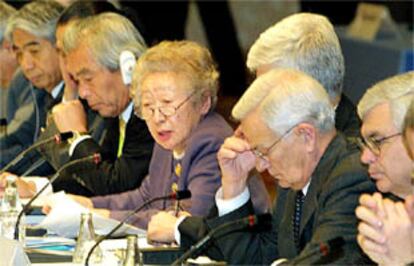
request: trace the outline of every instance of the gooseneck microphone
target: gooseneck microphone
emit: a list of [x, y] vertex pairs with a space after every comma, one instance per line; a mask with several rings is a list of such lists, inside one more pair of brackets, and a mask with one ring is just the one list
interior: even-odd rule
[[28, 211], [32, 204], [34, 200], [38, 198], [41, 193], [59, 177], [62, 172], [63, 171], [72, 166], [78, 164], [83, 163], [87, 161], [91, 161], [96, 164], [97, 164], [101, 161], [101, 157], [99, 153], [95, 153], [95, 154], [78, 159], [69, 162], [62, 166], [52, 177], [49, 181], [50, 182], [46, 184], [33, 196], [23, 208], [18, 215], [15, 226], [14, 237], [15, 240], [18, 240], [19, 232], [19, 226], [21, 219], [22, 215]]
[[174, 261], [172, 265], [177, 266], [182, 264], [185, 260], [189, 258], [197, 252], [214, 238], [234, 231], [243, 229], [248, 228], [259, 227], [259, 226], [267, 228], [271, 228], [271, 222], [272, 216], [268, 213], [264, 214], [258, 215], [250, 215], [244, 218], [243, 218], [223, 224], [211, 230], [208, 234], [195, 244], [186, 252], [179, 258], [175, 261]]
[[[293, 260], [290, 262], [288, 262], [288, 264], [293, 265], [302, 265], [307, 260], [314, 257], [320, 259], [326, 257], [331, 254], [332, 254], [332, 251], [339, 250], [345, 243], [345, 241], [343, 237], [337, 237], [332, 239], [325, 242], [322, 242], [310, 252], [307, 254], [303, 256]], [[305, 263], [308, 264], [310, 263]]]
[[105, 235], [100, 237], [97, 241], [92, 247], [89, 251], [85, 261], [85, 266], [89, 266], [89, 260], [95, 248], [104, 240], [108, 238], [115, 232], [133, 215], [154, 202], [161, 200], [181, 200], [189, 198], [191, 198], [191, 191], [187, 190], [183, 190], [179, 191], [173, 192], [170, 194], [153, 198], [145, 202], [144, 203], [128, 213], [123, 219], [123, 220], [118, 223], [118, 225], [113, 228], [110, 232]]
[[0, 171], [0, 175], [2, 174], [18, 163], [18, 162], [22, 160], [26, 154], [37, 148], [50, 142], [56, 141], [54, 143], [59, 144], [64, 141], [74, 136], [72, 132], [65, 132], [63, 133], [57, 134], [51, 137], [44, 139], [46, 140], [39, 141], [35, 143], [20, 153]]

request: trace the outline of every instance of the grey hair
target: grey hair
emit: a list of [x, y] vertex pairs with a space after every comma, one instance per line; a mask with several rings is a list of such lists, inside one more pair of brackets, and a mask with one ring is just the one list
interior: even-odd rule
[[77, 21], [70, 25], [64, 34], [62, 44], [63, 51], [66, 55], [78, 48], [81, 44], [87, 47], [97, 63], [111, 71], [115, 71], [119, 69], [119, 57], [122, 51], [126, 50], [131, 51], [137, 58], [146, 50], [146, 45], [144, 40], [139, 32], [127, 18], [115, 13], [108, 12], [85, 18]]
[[214, 109], [217, 101], [218, 85], [219, 72], [210, 52], [204, 47], [192, 41], [164, 41], [147, 50], [139, 60], [135, 68], [133, 77], [132, 94], [135, 105], [139, 110], [141, 105], [140, 100], [141, 87], [144, 80], [149, 74], [159, 72], [173, 72], [185, 78], [189, 86], [188, 90], [193, 91], [200, 91], [194, 99], [195, 104], [201, 103], [207, 93], [211, 100], [211, 105], [210, 110]]
[[344, 60], [338, 37], [335, 32], [334, 27], [326, 17], [320, 15], [308, 13], [298, 13], [285, 18], [263, 32], [250, 49], [247, 58], [247, 66], [251, 71], [255, 71], [259, 67], [268, 65], [276, 67], [293, 68], [306, 73], [321, 83], [328, 93], [332, 102], [341, 96], [345, 70]]
[[334, 129], [335, 122], [334, 120], [335, 112], [328, 95], [320, 83], [304, 73], [293, 69], [285, 69], [279, 68], [267, 72], [256, 79], [243, 95], [232, 110], [232, 114], [235, 119], [242, 120], [249, 113], [258, 107], [264, 122], [274, 133], [281, 135], [294, 126], [301, 122], [310, 123], [323, 133]]
[[6, 29], [6, 35], [8, 39], [12, 40], [12, 34], [14, 30], [19, 29], [23, 30], [37, 37], [44, 38], [55, 44], [55, 34], [57, 21], [60, 15], [64, 8], [59, 4], [55, 1], [51, 0], [38, 0], [29, 3], [25, 5], [14, 14], [10, 19]]
[[3, 43], [4, 34], [6, 29], [7, 24], [9, 19], [16, 11], [13, 7], [9, 5], [5, 2], [1, 0], [0, 1], [0, 44]]
[[389, 78], [379, 82], [367, 90], [359, 102], [357, 107], [359, 116], [362, 121], [370, 110], [378, 105], [386, 103], [390, 104], [390, 109], [394, 125], [400, 132], [403, 128], [403, 124], [404, 118], [411, 100], [414, 95], [414, 71], [401, 74]]

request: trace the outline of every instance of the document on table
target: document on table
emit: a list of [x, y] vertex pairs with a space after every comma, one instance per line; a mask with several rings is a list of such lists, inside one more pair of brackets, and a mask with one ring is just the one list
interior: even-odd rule
[[[63, 192], [58, 192], [48, 197], [47, 204], [51, 206], [51, 211], [36, 227], [44, 228], [52, 232], [65, 237], [76, 237], [78, 233], [80, 222], [80, 215], [91, 211], [89, 210], [73, 200]], [[94, 227], [97, 234], [102, 235], [106, 234], [116, 226], [119, 222], [116, 220], [110, 218], [106, 218], [94, 213], [92, 213]], [[130, 225], [125, 224], [115, 232], [113, 236], [120, 236], [128, 234], [146, 234], [146, 231]]]

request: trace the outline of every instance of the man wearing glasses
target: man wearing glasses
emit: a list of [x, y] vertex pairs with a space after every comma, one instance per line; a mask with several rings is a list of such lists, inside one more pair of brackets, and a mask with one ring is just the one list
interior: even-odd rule
[[[378, 190], [383, 193], [390, 193], [400, 201], [414, 194], [412, 180], [413, 165], [404, 146], [402, 135], [404, 117], [414, 96], [414, 72], [408, 72], [385, 80], [376, 84], [365, 93], [358, 105], [358, 113], [363, 122], [361, 130], [362, 138], [359, 142], [362, 149], [361, 161], [368, 165], [369, 174], [376, 183]], [[413, 250], [403, 245], [404, 241], [409, 243], [409, 237], [395, 241], [390, 230], [392, 219], [403, 219], [407, 217], [402, 203], [396, 203], [384, 198], [379, 192], [372, 195], [365, 194], [360, 197], [360, 206], [356, 209], [356, 213], [361, 222], [358, 227], [358, 242], [366, 254], [377, 263], [391, 265], [403, 265], [414, 261]], [[405, 249], [407, 254], [400, 253]]]
[[[181, 222], [177, 220], [178, 231], [169, 233], [186, 249], [210, 231], [225, 223], [242, 218], [254, 213], [247, 183], [249, 172], [255, 167], [260, 171], [267, 170], [278, 182], [277, 194], [273, 210], [272, 228], [262, 228], [240, 230], [223, 235], [215, 239], [212, 247], [206, 250], [207, 255], [218, 260], [224, 260], [230, 264], [269, 264], [278, 259], [293, 260], [294, 263], [306, 265], [320, 263], [353, 264], [362, 257], [356, 242], [356, 219], [354, 212], [360, 194], [373, 191], [374, 187], [359, 160], [359, 153], [355, 146], [347, 145], [343, 134], [337, 134], [334, 124], [335, 111], [325, 90], [316, 80], [299, 71], [279, 68], [259, 76], [247, 90], [233, 109], [232, 115], [241, 122], [240, 126], [235, 135], [227, 139], [218, 152], [218, 156], [222, 177], [222, 186], [216, 194], [216, 206], [209, 217], [202, 219], [195, 217], [186, 218]], [[324, 257], [319, 251], [320, 244], [339, 237], [344, 238], [344, 244], [335, 246]], [[147, 234], [151, 240], [166, 241], [169, 234], [160, 235], [150, 222]]]

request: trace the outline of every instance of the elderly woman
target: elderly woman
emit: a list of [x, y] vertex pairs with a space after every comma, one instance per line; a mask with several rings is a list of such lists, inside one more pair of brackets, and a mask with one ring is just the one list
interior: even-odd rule
[[[181, 201], [180, 206], [181, 210], [194, 215], [206, 215], [214, 202], [214, 195], [221, 183], [219, 166], [217, 161], [216, 154], [225, 138], [232, 134], [232, 130], [222, 117], [213, 111], [217, 101], [218, 79], [218, 73], [212, 58], [208, 50], [193, 42], [187, 41], [171, 42], [165, 41], [150, 49], [140, 58], [135, 68], [132, 87], [136, 114], [145, 120], [152, 135], [156, 142], [153, 152], [148, 175], [143, 182], [140, 188], [124, 193], [100, 197], [94, 197], [90, 199], [74, 196], [80, 203], [102, 214], [119, 220], [123, 218], [127, 212], [141, 205], [151, 198], [168, 194], [175, 190], [190, 190], [193, 198]], [[141, 228], [146, 228], [150, 217], [162, 210], [175, 210], [177, 206], [175, 202], [160, 201], [152, 204], [135, 215], [129, 222]], [[267, 196], [261, 193], [256, 202], [264, 210], [267, 206]], [[262, 184], [256, 179], [253, 185], [263, 192]]]

